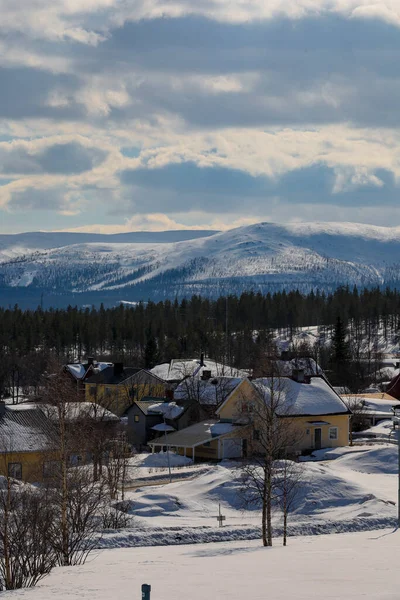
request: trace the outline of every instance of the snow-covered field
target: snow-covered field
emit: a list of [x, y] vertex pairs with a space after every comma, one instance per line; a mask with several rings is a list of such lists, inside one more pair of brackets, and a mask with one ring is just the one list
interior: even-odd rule
[[[127, 491], [126, 498], [130, 500], [132, 521], [130, 527], [119, 531], [106, 532], [99, 546], [103, 548], [129, 547], [143, 545], [170, 545], [244, 539], [257, 539], [260, 535], [260, 506], [246, 506], [242, 489], [240, 467], [233, 461], [225, 461], [219, 464], [207, 465], [183, 465], [172, 470], [172, 483], [168, 483], [168, 470], [166, 464], [162, 465], [165, 456], [149, 456], [141, 455], [135, 459], [140, 487], [134, 485]], [[303, 471], [301, 487], [289, 518], [289, 535], [301, 535], [371, 530], [395, 525], [396, 517], [398, 452], [395, 444], [372, 444], [319, 452], [317, 461], [308, 460], [298, 466]], [[282, 514], [276, 509], [272, 519], [277, 536], [282, 530]], [[223, 529], [217, 526], [218, 505], [226, 518]], [[173, 459], [171, 464], [179, 464], [181, 459]]]
[[[127, 491], [127, 497], [131, 502], [132, 523], [129, 528], [105, 533], [101, 548], [93, 553], [85, 565], [71, 568], [57, 568], [34, 589], [4, 593], [4, 597], [16, 600], [47, 600], [54, 598], [64, 600], [104, 600], [141, 598], [141, 583], [149, 583], [152, 587], [151, 600], [170, 600], [180, 597], [190, 600], [228, 600], [303, 599], [324, 598], [393, 600], [400, 597], [398, 587], [400, 582], [395, 559], [400, 550], [400, 531], [395, 530], [397, 511], [397, 446], [382, 443], [318, 451], [315, 456], [304, 460], [299, 466], [303, 471], [302, 485], [289, 521], [288, 548], [280, 546], [281, 517], [278, 511], [274, 515], [274, 548], [262, 548], [260, 538], [260, 509], [243, 505], [238, 465], [234, 461], [211, 465], [194, 465], [180, 457], [171, 456], [173, 482], [151, 485], [154, 474], [164, 483], [168, 473], [165, 455], [137, 455], [131, 463], [143, 486]], [[218, 504], [226, 518], [224, 527], [217, 528]]]
[[151, 584], [151, 600], [173, 600], [180, 598], [187, 600], [264, 600], [268, 598], [275, 600], [310, 600], [314, 599], [369, 600], [398, 600], [400, 579], [396, 559], [400, 552], [400, 532], [391, 530], [379, 531], [290, 539], [287, 548], [280, 546], [280, 539], [273, 548], [262, 548], [259, 541], [246, 541], [188, 546], [137, 548], [101, 551], [91, 557], [84, 566], [57, 569], [35, 589], [14, 591], [2, 595], [9, 600], [113, 600], [139, 600], [141, 596], [141, 584]]

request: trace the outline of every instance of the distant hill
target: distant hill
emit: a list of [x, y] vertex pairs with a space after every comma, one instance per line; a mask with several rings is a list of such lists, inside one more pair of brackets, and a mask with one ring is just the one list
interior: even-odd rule
[[45, 305], [64, 306], [68, 304], [112, 304], [122, 301], [133, 301], [199, 294], [213, 296], [229, 293], [239, 293], [250, 289], [261, 292], [294, 289], [306, 292], [317, 289], [331, 291], [339, 285], [396, 285], [400, 280], [400, 228], [389, 228], [349, 223], [299, 223], [284, 225], [269, 223], [261, 223], [224, 232], [196, 231], [138, 232], [113, 235], [74, 233], [34, 233], [0, 236], [0, 304], [5, 305], [18, 303], [22, 306], [35, 306], [43, 294]]

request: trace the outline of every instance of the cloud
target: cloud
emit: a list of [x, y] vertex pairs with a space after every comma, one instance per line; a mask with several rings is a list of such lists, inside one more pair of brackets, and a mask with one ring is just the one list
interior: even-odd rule
[[74, 141], [49, 144], [43, 148], [43, 144], [39, 144], [39, 148], [35, 148], [35, 144], [30, 143], [0, 143], [0, 174], [20, 174], [24, 175], [39, 174], [78, 174], [92, 169], [99, 165], [106, 157], [106, 152], [97, 148], [88, 147]]
[[72, 227], [97, 218], [102, 227], [113, 227], [117, 215], [130, 218], [135, 211], [134, 227], [195, 227], [194, 217], [219, 229], [241, 219], [272, 218], [300, 211], [319, 213], [319, 206], [336, 207], [340, 214], [380, 204], [384, 213], [396, 205], [400, 172], [400, 134], [398, 106], [400, 96], [399, 37], [400, 7], [397, 2], [357, 0], [305, 0], [244, 3], [240, 0], [134, 0], [130, 2], [115, 0], [35, 0], [24, 6], [12, 0], [0, 0], [0, 205], [30, 225], [29, 214], [43, 210], [64, 215]]

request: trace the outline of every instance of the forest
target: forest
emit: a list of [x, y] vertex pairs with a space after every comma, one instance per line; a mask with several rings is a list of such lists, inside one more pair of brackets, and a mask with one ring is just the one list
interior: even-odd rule
[[[342, 287], [330, 294], [312, 292], [306, 295], [296, 291], [265, 294], [249, 292], [236, 296], [221, 297], [215, 300], [194, 296], [188, 300], [162, 301], [155, 303], [151, 301], [126, 306], [122, 304], [113, 308], [82, 308], [21, 310], [17, 305], [10, 309], [0, 309], [0, 389], [14, 371], [20, 385], [31, 384], [45, 370], [49, 359], [65, 362], [83, 360], [88, 356], [111, 361], [123, 361], [125, 365], [147, 367], [176, 358], [200, 356], [201, 353], [240, 368], [254, 369], [266, 352], [272, 352], [273, 340], [278, 332], [290, 341], [299, 327], [319, 326], [320, 339], [333, 339], [333, 344], [308, 347], [307, 342], [294, 344], [289, 348], [294, 355], [315, 357], [324, 369], [334, 369], [335, 352], [358, 364], [358, 377], [352, 376], [353, 381], [364, 380], [365, 362], [378, 364], [380, 357], [378, 338], [396, 340], [400, 327], [400, 292], [395, 289], [363, 289]], [[334, 340], [342, 338], [342, 348], [334, 352]], [[346, 379], [342, 364], [339, 379]]]

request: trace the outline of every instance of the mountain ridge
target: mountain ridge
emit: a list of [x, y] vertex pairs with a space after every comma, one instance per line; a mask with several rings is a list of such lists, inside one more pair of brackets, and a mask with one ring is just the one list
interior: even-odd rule
[[141, 241], [128, 241], [138, 234], [88, 234], [97, 241], [83, 241], [67, 245], [32, 249], [9, 245], [4, 247], [4, 236], [0, 236], [0, 303], [4, 304], [7, 292], [14, 297], [41, 291], [51, 296], [63, 296], [78, 295], [84, 304], [84, 296], [91, 303], [170, 298], [199, 294], [211, 296], [253, 290], [262, 292], [295, 289], [305, 292], [318, 289], [330, 291], [339, 285], [373, 286], [396, 285], [400, 280], [400, 227], [385, 227], [352, 223], [329, 223], [313, 222], [284, 224], [264, 222], [219, 232], [183, 230], [191, 239], [177, 239], [183, 232], [161, 232], [169, 235], [140, 236]]

